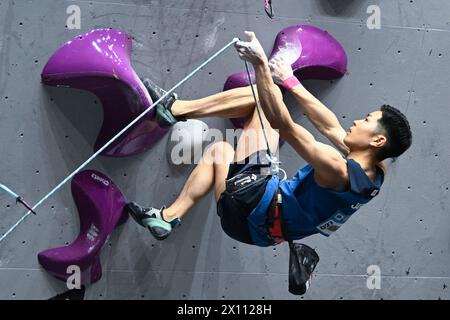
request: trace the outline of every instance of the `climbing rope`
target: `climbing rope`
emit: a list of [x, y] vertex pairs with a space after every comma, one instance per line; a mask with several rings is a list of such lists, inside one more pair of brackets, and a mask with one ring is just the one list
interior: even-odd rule
[[23, 216], [10, 228], [0, 237], [0, 242], [2, 241], [24, 221], [28, 216], [31, 213], [59, 189], [77, 173], [94, 159], [104, 150], [112, 143], [146, 114], [153, 109], [155, 105], [156, 105], [184, 83], [205, 66], [225, 51], [229, 47], [235, 43], [240, 40], [237, 38], [235, 38], [230, 42], [208, 59], [199, 66], [183, 79], [179, 82], [172, 88], [166, 92], [163, 96], [153, 103], [144, 111], [125, 127], [119, 132], [110, 140], [98, 150], [89, 158], [63, 180], [54, 188], [31, 208], [27, 209], [31, 209]]
[[267, 137], [264, 123], [262, 117], [262, 109], [258, 100], [252, 84], [252, 80], [247, 61], [244, 61], [248, 79], [256, 106], [257, 111], [259, 119], [262, 129], [264, 138], [266, 143], [267, 149], [266, 157], [268, 158], [270, 165], [270, 170], [269, 175], [278, 175], [281, 170], [284, 176], [281, 180], [286, 180], [287, 174], [285, 170], [280, 167], [281, 162], [279, 160], [271, 151], [269, 142]]

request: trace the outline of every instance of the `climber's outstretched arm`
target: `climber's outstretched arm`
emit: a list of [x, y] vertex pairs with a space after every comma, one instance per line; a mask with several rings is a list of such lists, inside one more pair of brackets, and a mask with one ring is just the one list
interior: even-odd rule
[[297, 152], [299, 155], [312, 165], [316, 170], [316, 174], [322, 177], [343, 177], [347, 174], [346, 163], [338, 151], [334, 148], [328, 145], [318, 142], [310, 132], [293, 121], [286, 106], [283, 101], [281, 92], [278, 87], [274, 84], [265, 53], [253, 32], [246, 32], [250, 39], [249, 43], [240, 41], [236, 43], [236, 47], [241, 58], [252, 63], [255, 70], [257, 89], [262, 110], [273, 128], [279, 130], [280, 136], [286, 140]]

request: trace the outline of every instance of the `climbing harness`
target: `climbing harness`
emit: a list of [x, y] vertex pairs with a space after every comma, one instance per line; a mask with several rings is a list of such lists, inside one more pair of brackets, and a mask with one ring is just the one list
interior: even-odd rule
[[36, 215], [36, 213], [31, 207], [24, 199], [9, 188], [6, 186], [0, 183], [0, 188], [2, 189], [14, 198], [15, 198], [16, 202], [17, 203], [15, 204], [20, 203], [25, 207], [32, 213]]
[[264, 7], [265, 11], [270, 18], [273, 19], [274, 17], [274, 13], [272, 5], [272, 0], [264, 0]]
[[0, 242], [2, 241], [24, 221], [30, 213], [34, 213], [34, 210], [58, 190], [77, 173], [99, 155], [104, 150], [120, 136], [155, 107], [158, 103], [164, 99], [200, 70], [225, 51], [229, 47], [238, 41], [239, 41], [238, 37], [234, 39], [195, 69], [157, 100], [119, 132], [89, 158], [70, 174], [46, 195], [31, 208], [20, 198], [16, 200], [26, 206], [29, 211], [24, 215], [10, 228], [0, 237]]

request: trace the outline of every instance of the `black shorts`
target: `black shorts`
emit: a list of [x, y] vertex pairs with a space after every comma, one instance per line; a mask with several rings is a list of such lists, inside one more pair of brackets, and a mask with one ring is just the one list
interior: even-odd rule
[[[232, 238], [238, 241], [249, 244], [253, 244], [248, 228], [247, 218], [260, 201], [265, 192], [267, 183], [270, 179], [269, 174], [263, 178], [248, 184], [238, 190], [231, 191], [228, 187], [221, 195], [217, 204], [217, 212], [220, 218], [222, 227], [225, 233]], [[231, 163], [229, 169], [227, 180], [232, 178], [240, 174], [248, 173], [261, 174], [261, 167], [269, 167], [269, 160], [266, 158], [267, 150], [260, 150], [246, 158], [245, 160], [239, 163]]]

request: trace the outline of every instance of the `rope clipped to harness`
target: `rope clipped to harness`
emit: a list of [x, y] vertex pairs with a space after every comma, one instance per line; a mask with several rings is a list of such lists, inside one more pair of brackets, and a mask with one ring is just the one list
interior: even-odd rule
[[[261, 111], [261, 107], [259, 101], [256, 96], [256, 94], [254, 90], [253, 85], [250, 85], [251, 89], [253, 97], [255, 102], [259, 120], [262, 128], [264, 138], [266, 143], [267, 151], [266, 156], [270, 164], [269, 175], [278, 175], [281, 171], [284, 175], [282, 180], [286, 180], [287, 176], [286, 172], [280, 166], [281, 163], [277, 157], [271, 151], [269, 142], [267, 137], [264, 123], [262, 118]], [[252, 83], [251, 77], [247, 61], [244, 61], [247, 74], [248, 78], [250, 84]]]
[[274, 18], [274, 13], [272, 5], [272, 0], [264, 0], [264, 8], [267, 15], [272, 19]]

